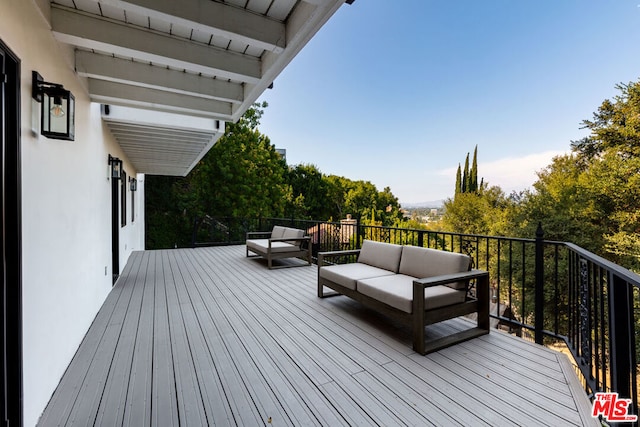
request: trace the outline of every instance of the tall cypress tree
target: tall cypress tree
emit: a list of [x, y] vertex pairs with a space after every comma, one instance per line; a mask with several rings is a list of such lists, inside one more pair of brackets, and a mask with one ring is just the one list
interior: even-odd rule
[[479, 194], [484, 184], [483, 179], [479, 184], [478, 179], [477, 150], [477, 145], [475, 146], [471, 169], [469, 164], [470, 152], [466, 156], [464, 170], [462, 170], [459, 163], [456, 176], [455, 194], [466, 193], [472, 193]]
[[478, 179], [477, 156], [477, 145], [475, 146], [471, 170], [470, 173], [470, 181], [469, 192], [475, 192], [477, 193], [479, 189], [478, 186]]
[[456, 175], [455, 194], [456, 195], [461, 193], [462, 191], [462, 178], [461, 174], [462, 174], [461, 170], [461, 166], [459, 163]]
[[464, 170], [463, 176], [462, 189], [462, 193], [466, 193], [470, 191], [469, 170], [469, 153], [467, 153]]

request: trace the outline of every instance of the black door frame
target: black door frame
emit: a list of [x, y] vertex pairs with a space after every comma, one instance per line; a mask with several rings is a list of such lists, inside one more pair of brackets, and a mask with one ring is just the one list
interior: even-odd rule
[[1, 367], [1, 380], [3, 396], [0, 400], [0, 414], [3, 425], [23, 426], [23, 390], [22, 379], [23, 375], [22, 360], [22, 284], [21, 265], [22, 257], [21, 234], [21, 200], [20, 139], [20, 60], [0, 39], [0, 180], [0, 201], [2, 213], [2, 226], [3, 236], [0, 251], [2, 262], [2, 291], [0, 295], [0, 305], [2, 312], [0, 316], [0, 332], [2, 336]]

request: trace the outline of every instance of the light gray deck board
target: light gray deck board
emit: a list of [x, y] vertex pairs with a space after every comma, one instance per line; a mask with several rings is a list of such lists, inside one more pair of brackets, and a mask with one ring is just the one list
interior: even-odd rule
[[[135, 252], [87, 334], [40, 421], [40, 425], [125, 425], [129, 426], [282, 425], [594, 425], [588, 413], [589, 403], [563, 355], [497, 331], [424, 357], [411, 351], [411, 331], [345, 297], [318, 299], [315, 293], [316, 266], [271, 270], [258, 258], [245, 259], [243, 246], [227, 247]], [[467, 327], [464, 319], [427, 327], [428, 337]]]

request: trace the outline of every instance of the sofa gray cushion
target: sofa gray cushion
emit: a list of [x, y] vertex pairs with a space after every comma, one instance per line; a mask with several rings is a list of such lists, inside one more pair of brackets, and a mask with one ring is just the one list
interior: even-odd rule
[[[407, 313], [412, 313], [413, 287], [414, 277], [401, 274], [396, 275], [358, 280], [356, 285], [359, 292]], [[466, 292], [441, 285], [427, 288], [425, 288], [425, 309], [431, 309], [464, 302], [466, 297]]]
[[[303, 230], [292, 228], [285, 227], [282, 236], [282, 238], [300, 238], [304, 237], [304, 230]], [[291, 241], [290, 243], [296, 246], [296, 247], [300, 247], [301, 241]]]
[[274, 226], [271, 234], [271, 238], [282, 238], [285, 230], [285, 227], [279, 226]]
[[[470, 260], [469, 256], [462, 254], [426, 248], [410, 246], [404, 246], [400, 263], [399, 273], [418, 278], [425, 278], [468, 271], [470, 264]], [[455, 289], [466, 290], [466, 282], [458, 282], [446, 285]]]
[[[247, 247], [257, 250], [262, 253], [266, 253], [269, 249], [269, 239], [254, 239], [252, 240], [247, 240], [246, 243]], [[299, 249], [298, 246], [293, 245], [289, 243], [283, 242], [271, 242], [271, 252], [274, 253], [291, 252]]]
[[356, 290], [356, 281], [362, 279], [374, 277], [391, 276], [395, 274], [390, 271], [365, 264], [357, 262], [357, 263], [342, 264], [340, 265], [324, 266], [319, 269], [319, 277], [332, 281], [352, 290]]
[[394, 273], [398, 272], [399, 265], [403, 247], [400, 245], [365, 240], [362, 245], [358, 259], [358, 263], [363, 263], [372, 266], [388, 270]]

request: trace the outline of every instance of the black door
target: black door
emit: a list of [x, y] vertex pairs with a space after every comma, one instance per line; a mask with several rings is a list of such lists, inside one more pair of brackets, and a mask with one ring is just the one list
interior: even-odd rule
[[119, 276], [119, 244], [120, 222], [119, 208], [120, 192], [120, 179], [111, 178], [112, 190], [112, 282], [114, 285]]
[[0, 254], [2, 261], [2, 291], [0, 295], [0, 305], [2, 312], [0, 316], [0, 332], [2, 336], [1, 367], [2, 396], [0, 400], [0, 413], [2, 425], [23, 426], [22, 411], [22, 340], [21, 263], [21, 221], [20, 150], [20, 63], [16, 56], [0, 41], [0, 185], [1, 196], [0, 200], [2, 216], [2, 245], [0, 245]]

